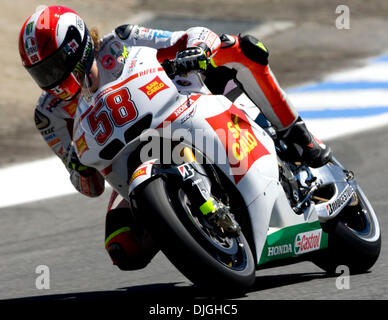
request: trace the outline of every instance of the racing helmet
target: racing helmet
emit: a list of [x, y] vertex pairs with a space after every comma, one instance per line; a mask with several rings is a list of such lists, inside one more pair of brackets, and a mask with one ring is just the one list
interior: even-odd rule
[[93, 41], [84, 22], [78, 14], [71, 9], [61, 6], [48, 6], [41, 10], [36, 12], [25, 21], [19, 35], [19, 51], [23, 65], [32, 77], [39, 87], [51, 94], [63, 100], [70, 100], [76, 96], [80, 90], [81, 82], [85, 75], [88, 75], [94, 58], [94, 48]]

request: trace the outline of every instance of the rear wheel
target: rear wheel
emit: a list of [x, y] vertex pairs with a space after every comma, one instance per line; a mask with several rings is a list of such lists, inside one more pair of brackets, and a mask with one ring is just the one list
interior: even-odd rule
[[368, 271], [375, 263], [379, 257], [381, 246], [381, 237], [379, 225], [375, 213], [362, 191], [358, 190], [356, 194], [358, 202], [356, 205], [348, 206], [332, 221], [330, 221], [323, 226], [329, 234], [329, 238], [328, 249], [324, 250], [314, 262], [317, 265], [326, 271], [333, 274], [336, 273], [336, 269], [340, 264], [348, 267], [351, 273], [362, 273]]
[[223, 288], [246, 289], [254, 283], [255, 277], [255, 263], [249, 246], [242, 232], [238, 235], [229, 235], [215, 230], [207, 222], [205, 217], [197, 212], [198, 209], [191, 204], [190, 197], [182, 188], [166, 181], [162, 178], [157, 178], [146, 185], [136, 192], [136, 197], [142, 212], [147, 215], [146, 219], [153, 236], [160, 245], [162, 250], [172, 263], [189, 279], [196, 284], [217, 290]]

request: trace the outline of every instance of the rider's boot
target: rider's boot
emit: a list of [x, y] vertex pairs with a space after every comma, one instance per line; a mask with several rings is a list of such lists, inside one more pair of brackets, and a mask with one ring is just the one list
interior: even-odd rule
[[330, 161], [332, 153], [330, 148], [319, 141], [309, 132], [304, 122], [299, 116], [296, 121], [288, 128], [284, 130], [278, 131], [278, 135], [287, 145], [287, 146], [295, 149], [300, 157], [300, 160], [307, 164], [309, 166], [313, 168], [318, 168], [324, 165]]

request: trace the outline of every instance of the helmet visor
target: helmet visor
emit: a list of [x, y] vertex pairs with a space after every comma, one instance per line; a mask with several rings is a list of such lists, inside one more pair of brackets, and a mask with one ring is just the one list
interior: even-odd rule
[[62, 83], [70, 74], [81, 59], [83, 55], [88, 36], [87, 29], [84, 35], [82, 42], [79, 33], [74, 30], [69, 30], [64, 41], [62, 46], [57, 51], [47, 58], [38, 63], [26, 68], [32, 77], [41, 88], [45, 90], [53, 88]]

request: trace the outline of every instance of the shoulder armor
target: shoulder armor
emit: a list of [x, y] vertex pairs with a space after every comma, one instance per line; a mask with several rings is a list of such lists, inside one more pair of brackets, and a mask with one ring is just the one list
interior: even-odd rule
[[119, 26], [115, 30], [115, 32], [121, 40], [125, 40], [128, 39], [128, 38], [131, 33], [134, 26], [134, 25], [127, 24]]

